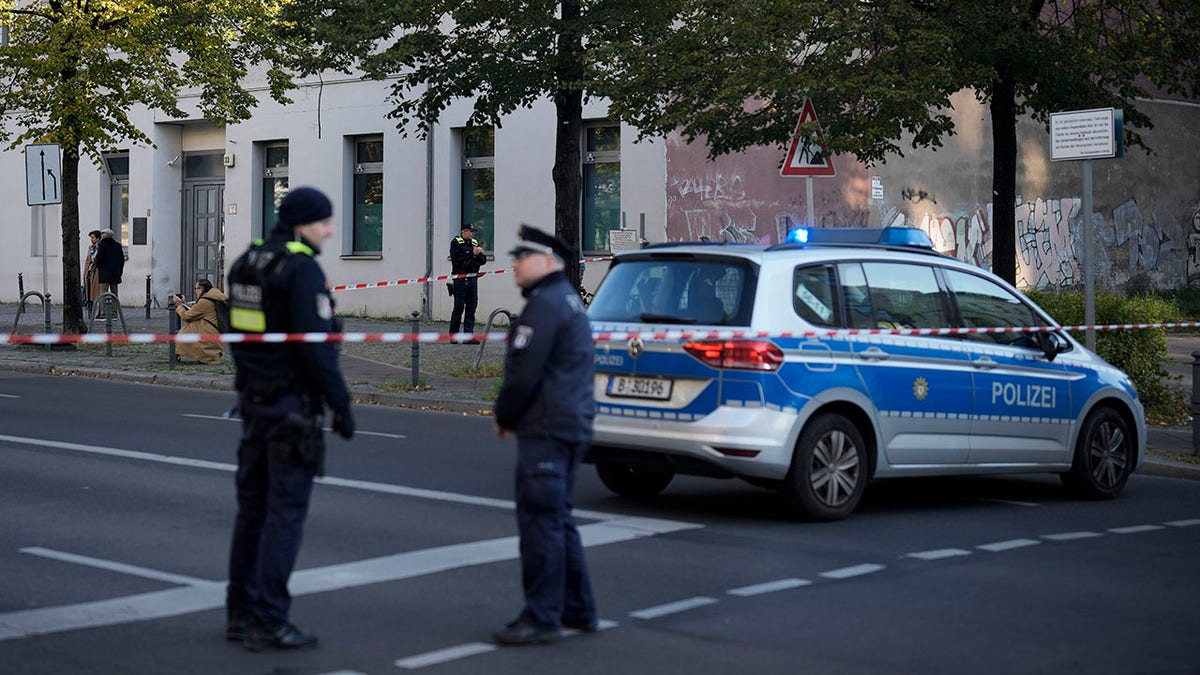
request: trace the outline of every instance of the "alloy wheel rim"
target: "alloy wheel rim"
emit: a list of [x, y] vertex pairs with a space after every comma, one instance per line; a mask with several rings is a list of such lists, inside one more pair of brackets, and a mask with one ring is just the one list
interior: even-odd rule
[[810, 479], [812, 491], [820, 502], [829, 507], [838, 507], [848, 502], [856, 489], [859, 479], [859, 449], [845, 432], [838, 430], [832, 430], [821, 438], [815, 445], [812, 457]]
[[1091, 475], [1097, 484], [1105, 488], [1113, 488], [1118, 484], [1125, 471], [1128, 461], [1125, 434], [1119, 426], [1110, 422], [1105, 422], [1099, 425], [1092, 437], [1089, 446], [1089, 464]]

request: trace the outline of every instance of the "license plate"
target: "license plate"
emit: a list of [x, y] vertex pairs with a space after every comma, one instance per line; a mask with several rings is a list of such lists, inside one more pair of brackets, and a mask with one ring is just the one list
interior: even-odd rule
[[638, 398], [660, 400], [666, 400], [670, 398], [671, 394], [672, 381], [667, 379], [624, 376], [610, 376], [607, 391], [608, 396]]

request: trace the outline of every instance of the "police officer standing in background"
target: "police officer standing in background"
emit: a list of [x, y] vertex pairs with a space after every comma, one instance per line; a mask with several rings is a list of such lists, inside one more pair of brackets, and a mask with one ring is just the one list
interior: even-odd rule
[[[337, 343], [233, 343], [239, 411], [243, 419], [236, 478], [238, 509], [230, 550], [226, 638], [241, 641], [252, 651], [314, 646], [318, 639], [288, 622], [290, 597], [287, 586], [301, 542], [314, 476], [322, 474], [324, 447], [322, 412], [324, 403], [333, 411], [332, 429], [347, 439], [353, 436], [354, 424], [348, 391], [338, 365]], [[229, 276], [232, 327], [244, 333], [334, 332], [336, 327], [325, 275], [314, 258], [333, 233], [330, 200], [313, 187], [290, 190], [280, 203], [276, 227], [265, 242], [257, 242], [233, 264]]]
[[[474, 333], [475, 314], [478, 302], [478, 277], [469, 277], [453, 280], [453, 289], [454, 301], [449, 330], [451, 334], [458, 333], [461, 325], [463, 332]], [[468, 223], [461, 228], [460, 235], [453, 238], [450, 245], [450, 255], [452, 266], [452, 274], [476, 274], [487, 259], [480, 244], [474, 237], [476, 230], [472, 224]]]
[[563, 240], [523, 224], [519, 242], [510, 252], [514, 259], [515, 279], [528, 303], [509, 330], [504, 380], [495, 405], [496, 434], [501, 438], [517, 434], [516, 498], [525, 607], [515, 620], [492, 636], [499, 644], [518, 645], [556, 641], [564, 627], [591, 633], [598, 629], [598, 621], [582, 544], [571, 512], [576, 471], [591, 441], [594, 415], [593, 382], [593, 345], [590, 326], [581, 298], [564, 273], [565, 264], [575, 254]]

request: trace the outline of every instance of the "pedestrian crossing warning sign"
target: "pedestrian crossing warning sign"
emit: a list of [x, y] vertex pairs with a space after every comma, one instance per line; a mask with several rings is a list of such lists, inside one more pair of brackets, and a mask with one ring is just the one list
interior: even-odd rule
[[[802, 110], [788, 153], [780, 171], [782, 177], [811, 177], [816, 176], [833, 177], [836, 173], [822, 135], [819, 129], [819, 125], [811, 100], [806, 98], [803, 105]], [[817, 133], [801, 134], [801, 126], [810, 122], [818, 125]]]

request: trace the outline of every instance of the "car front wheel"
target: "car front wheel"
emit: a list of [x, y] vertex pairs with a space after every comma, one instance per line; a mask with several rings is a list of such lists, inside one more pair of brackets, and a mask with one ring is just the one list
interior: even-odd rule
[[868, 462], [866, 446], [859, 431], [850, 420], [840, 414], [826, 413], [813, 418], [800, 434], [783, 493], [799, 510], [804, 517], [819, 521], [831, 521], [845, 518], [855, 509], [863, 494], [868, 476]]
[[1099, 500], [1114, 499], [1121, 493], [1131, 472], [1133, 463], [1133, 440], [1125, 419], [1112, 408], [1104, 407], [1093, 411], [1086, 419], [1077, 442], [1071, 469], [1061, 475], [1062, 481], [1069, 491], [1081, 498]]
[[666, 488], [673, 478], [673, 473], [636, 468], [620, 462], [606, 461], [601, 460], [595, 463], [598, 475], [604, 485], [614, 493], [623, 497], [639, 499], [654, 497]]

